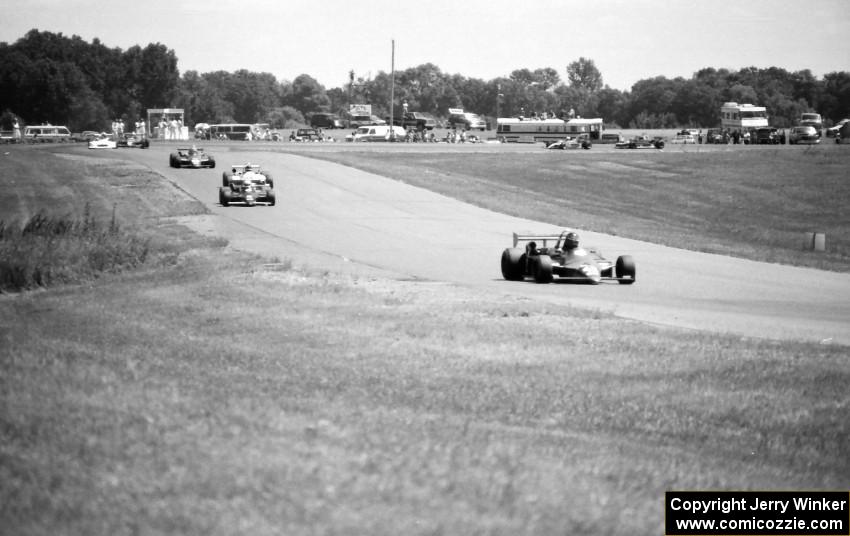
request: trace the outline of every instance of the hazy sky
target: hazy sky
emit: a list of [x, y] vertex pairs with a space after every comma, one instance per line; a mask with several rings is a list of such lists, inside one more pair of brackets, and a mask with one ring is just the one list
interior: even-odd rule
[[850, 0], [527, 0], [420, 0], [415, 2], [395, 0], [128, 0], [0, 0], [0, 41], [12, 43], [32, 29], [79, 36], [89, 42], [96, 37], [108, 47], [126, 48], [160, 42], [176, 52], [180, 71], [246, 70], [271, 73], [283, 82], [308, 73], [327, 88], [344, 86], [350, 70], [363, 77], [391, 71], [394, 39], [396, 71], [430, 62], [446, 73], [487, 80], [508, 75], [517, 68], [554, 68], [565, 81], [567, 65], [581, 57], [593, 59], [606, 85], [626, 91], [638, 80], [657, 76], [690, 78], [700, 68], [780, 67], [790, 71], [809, 69], [818, 78], [829, 72], [850, 70]]

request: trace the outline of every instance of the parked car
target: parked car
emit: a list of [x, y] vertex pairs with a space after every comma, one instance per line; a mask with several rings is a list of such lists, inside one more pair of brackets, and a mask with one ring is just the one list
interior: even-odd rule
[[721, 130], [719, 129], [708, 129], [706, 133], [705, 143], [710, 144], [718, 144], [725, 143], [725, 139]]
[[802, 126], [813, 126], [819, 134], [823, 127], [823, 123], [821, 115], [817, 113], [809, 112], [807, 113], [801, 113], [801, 119], [799, 125]]
[[329, 113], [315, 113], [311, 118], [310, 123], [313, 128], [324, 128], [329, 129], [344, 128], [344, 124], [337, 115]]
[[789, 144], [815, 144], [820, 143], [820, 137], [816, 130], [813, 126], [794, 126], [791, 130], [789, 137]]
[[780, 144], [784, 142], [784, 133], [773, 127], [762, 127], [755, 130], [754, 136], [755, 136], [754, 144]]
[[679, 132], [681, 133], [676, 134], [671, 142], [674, 144], [696, 144], [697, 141], [695, 136], [689, 133]]
[[301, 142], [310, 142], [323, 141], [316, 129], [312, 128], [300, 128], [290, 133], [290, 141]]
[[845, 118], [826, 130], [826, 135], [829, 137], [835, 137], [836, 135], [841, 129], [845, 124], [850, 123], [850, 118]]

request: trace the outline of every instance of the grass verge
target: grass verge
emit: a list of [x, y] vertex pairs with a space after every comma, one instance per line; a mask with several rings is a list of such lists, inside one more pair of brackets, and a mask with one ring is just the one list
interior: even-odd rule
[[[683, 248], [764, 261], [850, 272], [850, 223], [845, 212], [850, 200], [850, 183], [845, 179], [850, 157], [845, 145], [822, 147], [776, 146], [672, 146], [662, 151], [617, 151], [601, 146], [590, 151], [549, 151], [531, 148], [527, 151], [470, 148], [466, 151], [415, 148], [376, 152], [368, 150], [311, 151], [308, 156], [337, 162], [419, 186], [495, 211], [569, 227], [608, 233]], [[812, 232], [824, 233], [827, 238], [826, 252], [803, 251], [804, 236]]]

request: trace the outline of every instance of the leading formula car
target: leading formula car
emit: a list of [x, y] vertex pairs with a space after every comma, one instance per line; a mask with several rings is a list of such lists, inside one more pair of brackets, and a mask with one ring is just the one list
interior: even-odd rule
[[[558, 235], [534, 234], [513, 234], [513, 247], [504, 250], [501, 259], [501, 269], [504, 279], [512, 281], [521, 281], [530, 276], [538, 283], [548, 283], [553, 281], [556, 274], [560, 280], [581, 283], [597, 284], [607, 280], [629, 285], [636, 282], [636, 270], [633, 258], [628, 255], [619, 256], [615, 262], [605, 259], [597, 250], [580, 248], [578, 236], [575, 232], [564, 231]], [[520, 242], [525, 242], [525, 247], [517, 247]]]
[[215, 168], [215, 161], [213, 157], [205, 153], [204, 149], [193, 146], [190, 148], [178, 148], [176, 153], [171, 153], [169, 163], [171, 167], [178, 168], [188, 167], [193, 168]]
[[276, 195], [274, 189], [274, 181], [270, 173], [261, 169], [259, 165], [247, 163], [243, 165], [234, 165], [231, 172], [224, 172], [222, 176], [222, 185], [219, 189], [219, 201], [221, 205], [226, 207], [233, 203], [240, 202], [252, 207], [257, 203], [263, 203], [273, 206], [276, 202]]

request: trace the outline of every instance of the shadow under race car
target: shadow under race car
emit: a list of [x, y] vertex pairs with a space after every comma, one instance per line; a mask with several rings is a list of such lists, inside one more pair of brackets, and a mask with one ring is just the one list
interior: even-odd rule
[[273, 179], [269, 173], [261, 170], [259, 165], [250, 164], [232, 166], [232, 171], [223, 173], [222, 180], [223, 184], [219, 189], [219, 201], [221, 205], [226, 207], [233, 203], [243, 203], [249, 206], [253, 206], [257, 203], [263, 203], [273, 206], [276, 201]]
[[[636, 280], [636, 270], [633, 258], [628, 255], [619, 256], [615, 262], [606, 259], [593, 249], [588, 250], [578, 246], [578, 236], [574, 232], [564, 231], [559, 235], [513, 234], [513, 247], [504, 250], [501, 259], [501, 269], [504, 279], [512, 281], [523, 281], [527, 277], [532, 277], [536, 283], [549, 283], [553, 281], [556, 274], [560, 280], [581, 283], [597, 284], [603, 281], [616, 281], [622, 284], [633, 284]], [[524, 249], [517, 247], [519, 242], [526, 242]], [[547, 243], [555, 241], [553, 247], [547, 247]]]
[[204, 149], [192, 146], [191, 148], [178, 148], [176, 153], [171, 153], [169, 162], [171, 167], [176, 168], [190, 167], [191, 168], [215, 168], [215, 161], [213, 157], [205, 153]]

